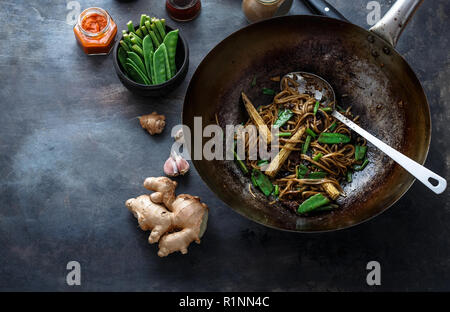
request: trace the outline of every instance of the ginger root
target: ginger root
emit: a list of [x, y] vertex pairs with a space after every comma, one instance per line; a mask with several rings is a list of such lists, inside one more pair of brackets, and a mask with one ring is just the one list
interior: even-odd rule
[[146, 129], [151, 135], [158, 134], [162, 132], [165, 126], [165, 117], [164, 115], [160, 115], [155, 112], [151, 113], [153, 114], [149, 114], [138, 117], [142, 128]]
[[144, 187], [155, 192], [150, 195], [142, 195], [136, 198], [131, 198], [126, 201], [126, 206], [133, 214], [137, 218], [140, 228], [145, 231], [152, 230], [148, 240], [150, 244], [159, 242], [159, 247], [158, 256], [164, 257], [174, 252], [179, 251], [183, 254], [187, 254], [187, 249], [191, 242], [196, 241], [199, 245], [201, 236], [202, 237], [206, 229], [208, 214], [208, 208], [206, 204], [200, 202], [200, 198], [186, 194], [181, 194], [175, 197], [175, 190], [178, 183], [166, 177], [149, 177], [144, 182]]

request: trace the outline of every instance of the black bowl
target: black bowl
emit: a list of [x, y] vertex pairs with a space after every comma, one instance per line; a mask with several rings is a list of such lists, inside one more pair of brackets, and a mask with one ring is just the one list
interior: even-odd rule
[[[154, 97], [163, 96], [167, 94], [179, 86], [186, 76], [189, 65], [189, 51], [187, 43], [180, 31], [178, 40], [175, 60], [177, 72], [172, 78], [162, 84], [152, 85], [143, 85], [132, 80], [126, 76], [118, 60], [118, 50], [120, 45], [119, 43], [122, 37], [116, 41], [113, 51], [113, 64], [118, 77], [125, 87], [131, 91], [142, 96], [150, 96]], [[174, 29], [166, 25], [167, 31], [171, 31]]]

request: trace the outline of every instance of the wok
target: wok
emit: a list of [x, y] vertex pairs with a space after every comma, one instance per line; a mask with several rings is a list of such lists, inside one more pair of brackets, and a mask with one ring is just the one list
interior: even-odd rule
[[[394, 48], [400, 34], [411, 16], [422, 1], [412, 0], [402, 0], [396, 2], [383, 18], [369, 31], [347, 22], [329, 17], [301, 15], [274, 18], [250, 25], [232, 34], [217, 45], [204, 59], [198, 67], [188, 87], [183, 109], [183, 124], [194, 129], [194, 117], [202, 117], [202, 128], [216, 123], [215, 114], [222, 128], [229, 124], [235, 125], [249, 119], [240, 100], [240, 92], [244, 90], [255, 105], [269, 104], [272, 98], [260, 92], [263, 87], [279, 89], [277, 82], [270, 81], [268, 77], [279, 76], [294, 71], [304, 71], [314, 73], [326, 79], [334, 88], [338, 103], [345, 107], [352, 106], [352, 111], [360, 116], [360, 125], [368, 131], [399, 151], [421, 164], [425, 162], [430, 142], [431, 126], [429, 107], [422, 86], [408, 64]], [[248, 191], [250, 179], [242, 174], [234, 161], [194, 159], [193, 164], [204, 181], [219, 197], [233, 209], [248, 218], [266, 226], [284, 230], [304, 232], [335, 230], [358, 224], [382, 212], [395, 203], [409, 188], [414, 181], [413, 177], [370, 144], [368, 155], [370, 163], [363, 171], [354, 174], [353, 182], [345, 185], [344, 190], [347, 196], [338, 198], [339, 209], [329, 213], [306, 217], [299, 215], [280, 204], [271, 205], [261, 192], [255, 192], [256, 198]], [[255, 87], [251, 87], [254, 76], [257, 83]], [[194, 142], [194, 130], [189, 138]], [[211, 138], [202, 138], [203, 144]]]

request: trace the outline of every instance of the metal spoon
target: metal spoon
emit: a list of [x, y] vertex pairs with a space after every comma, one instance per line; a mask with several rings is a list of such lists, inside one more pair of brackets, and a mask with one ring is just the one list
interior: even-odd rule
[[[388, 145], [366, 131], [357, 125], [352, 121], [335, 110], [335, 94], [333, 89], [327, 81], [316, 75], [305, 72], [291, 72], [283, 77], [290, 77], [300, 84], [298, 88], [300, 93], [309, 93], [315, 96], [315, 98], [320, 101], [325, 96], [328, 101], [328, 107], [332, 107], [332, 111], [331, 115], [351, 129], [366, 139], [396, 162], [431, 190], [437, 194], [441, 194], [446, 189], [447, 183], [445, 179], [426, 168]], [[436, 185], [433, 185], [430, 181], [431, 180]]]

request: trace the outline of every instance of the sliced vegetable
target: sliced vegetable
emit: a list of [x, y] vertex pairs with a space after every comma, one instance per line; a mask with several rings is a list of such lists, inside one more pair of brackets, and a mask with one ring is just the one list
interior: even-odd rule
[[332, 108], [330, 107], [325, 107], [321, 109], [325, 112], [331, 112], [332, 110]]
[[324, 196], [320, 193], [319, 193], [312, 196], [303, 202], [299, 207], [297, 211], [299, 213], [306, 213], [316, 209], [329, 203], [331, 201], [326, 197]]
[[340, 112], [345, 112], [345, 109], [340, 106], [336, 104], [336, 109], [337, 107]]
[[268, 95], [275, 95], [275, 90], [268, 88], [263, 88], [262, 90], [263, 94]]
[[309, 148], [310, 143], [311, 141], [311, 137], [312, 139], [311, 135], [307, 135], [305, 142], [303, 145], [302, 152], [304, 154], [306, 154]]
[[361, 165], [357, 165], [352, 168], [356, 171], [360, 171], [364, 169], [367, 165], [369, 163], [369, 159], [368, 161], [367, 157]]
[[176, 61], [175, 57], [176, 55], [176, 51], [179, 33], [178, 29], [171, 31], [165, 36], [163, 42], [166, 46], [167, 51], [169, 59], [170, 69], [170, 78], [174, 76], [177, 72], [176, 67]]
[[252, 174], [254, 177], [257, 185], [264, 194], [265, 196], [269, 196], [273, 191], [274, 187], [272, 183], [268, 177], [260, 171], [256, 169], [253, 169]]
[[314, 131], [309, 128], [307, 128], [306, 131], [306, 133], [313, 137], [314, 138], [318, 137], [317, 136], [317, 135]]
[[285, 124], [294, 114], [291, 110], [287, 109], [285, 109], [279, 113], [278, 117], [273, 126], [275, 128], [279, 128]]
[[314, 161], [318, 161], [323, 155], [323, 154], [319, 152], [319, 153], [314, 156], [313, 159]]
[[301, 164], [297, 168], [297, 178], [300, 179], [322, 179], [326, 177], [327, 176], [327, 172], [321, 171], [313, 172], [309, 172], [309, 170], [306, 166]]
[[325, 133], [321, 133], [318, 139], [319, 144], [320, 143], [331, 144], [346, 143], [350, 142], [350, 137], [344, 134], [338, 133], [331, 133], [323, 132]]
[[279, 132], [278, 131], [277, 136], [282, 137], [286, 137], [291, 136], [291, 132]]
[[236, 152], [234, 152], [234, 156], [236, 161], [237, 162], [240, 169], [243, 173], [244, 174], [248, 174], [248, 170], [244, 162], [240, 159], [239, 158]]
[[269, 164], [269, 161], [267, 160], [261, 160], [257, 161], [257, 166], [261, 166], [267, 164]]
[[251, 179], [253, 186], [258, 187], [255, 177], [252, 175], [251, 174]]
[[320, 103], [318, 102], [320, 101], [316, 101], [313, 111], [313, 113], [315, 116], [319, 108]]
[[301, 164], [297, 166], [297, 171], [296, 175], [298, 179], [303, 179], [308, 172], [308, 168], [305, 165]]
[[367, 146], [356, 145], [355, 148], [355, 159], [356, 161], [363, 160], [365, 157], [367, 149]]
[[274, 187], [273, 195], [277, 197], [278, 197], [279, 193], [280, 193], [279, 188], [278, 184], [277, 186], [276, 184]]
[[337, 124], [335, 120], [330, 126], [328, 129], [330, 132], [333, 132], [337, 126]]
[[352, 182], [352, 178], [353, 172], [350, 170], [348, 170], [346, 174], [346, 181], [348, 182]]

